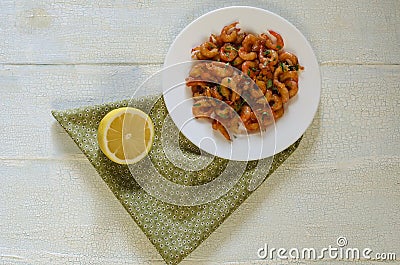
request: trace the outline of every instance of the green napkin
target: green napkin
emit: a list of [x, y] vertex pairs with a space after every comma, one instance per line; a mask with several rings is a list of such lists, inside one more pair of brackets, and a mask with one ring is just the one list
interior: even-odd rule
[[100, 150], [97, 141], [97, 127], [102, 118], [111, 110], [129, 105], [141, 109], [149, 109], [149, 105], [154, 103], [154, 96], [131, 100], [126, 100], [100, 105], [61, 111], [52, 111], [53, 115], [87, 157], [102, 178], [133, 219], [153, 244], [167, 264], [177, 264], [203, 242], [229, 215], [235, 211], [253, 191], [249, 186], [254, 175], [261, 170], [263, 176], [268, 176], [288, 158], [298, 146], [301, 139], [285, 150], [274, 156], [272, 164], [268, 163], [256, 165], [261, 161], [254, 161], [244, 162], [244, 173], [239, 177], [237, 182], [221, 197], [213, 201], [193, 206], [181, 206], [168, 203], [158, 199], [147, 192], [137, 183], [131, 172], [152, 179], [147, 164], [149, 160], [160, 175], [175, 183], [185, 185], [200, 185], [211, 181], [218, 177], [230, 161], [216, 157], [205, 167], [199, 170], [186, 171], [182, 169], [182, 165], [177, 166], [171, 160], [178, 151], [187, 158], [181, 163], [191, 163], [187, 161], [203, 161], [204, 154], [180, 133], [178, 141], [179, 150], [165, 150], [166, 145], [161, 143], [161, 127], [168, 114], [163, 99], [158, 99], [149, 114], [155, 125], [155, 136], [152, 148], [147, 159], [131, 166], [119, 165], [109, 160]]

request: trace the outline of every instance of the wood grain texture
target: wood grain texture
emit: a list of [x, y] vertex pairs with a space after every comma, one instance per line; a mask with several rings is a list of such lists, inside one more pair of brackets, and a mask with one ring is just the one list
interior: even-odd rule
[[[400, 4], [397, 0], [374, 1], [232, 1], [146, 1], [108, 0], [100, 1], [78, 0], [71, 1], [57, 0], [21, 1], [4, 0], [0, 3], [0, 147], [0, 264], [164, 264], [161, 258], [73, 142], [51, 116], [50, 109], [64, 109], [107, 102], [127, 98], [150, 75], [160, 69], [169, 46], [176, 36], [190, 21], [211, 10], [228, 5], [252, 5], [270, 10], [286, 18], [302, 31], [315, 50], [321, 66], [322, 92], [319, 110], [296, 152], [208, 239], [181, 264], [398, 264], [400, 253], [400, 118], [400, 49]], [[398, 255], [395, 262], [329, 260], [317, 261], [267, 261], [258, 259], [256, 251], [266, 243], [273, 247], [314, 247], [318, 249], [334, 245], [338, 236], [346, 236], [351, 247], [370, 248], [377, 252], [393, 252]]]
[[243, 1], [239, 0], [223, 1], [146, 1], [109, 0], [101, 1], [56, 1], [52, 0], [24, 1], [3, 0], [0, 4], [0, 31], [3, 41], [0, 41], [0, 63], [38, 64], [137, 63], [162, 63], [169, 46], [177, 35], [186, 25], [199, 16], [214, 9], [231, 5], [248, 5], [267, 9], [284, 17], [294, 24], [305, 36], [314, 48], [321, 63], [349, 63], [390, 64], [400, 62], [400, 54], [392, 52], [398, 50], [400, 15], [400, 6], [397, 0], [373, 1], [354, 1], [350, 4], [346, 1], [314, 1], [310, 0], [298, 1], [281, 0], [277, 1]]
[[[374, 67], [370, 66], [322, 66], [323, 91], [319, 110], [313, 123], [307, 131], [299, 148], [245, 204], [182, 264], [215, 264], [227, 262], [257, 260], [256, 250], [266, 243], [281, 247], [302, 246], [327, 246], [334, 243], [338, 236], [347, 236], [353, 246], [370, 247], [377, 250], [400, 252], [398, 245], [393, 244], [399, 236], [400, 182], [399, 132], [400, 124], [398, 117], [400, 101], [398, 80], [400, 75], [399, 66]], [[160, 258], [146, 238], [134, 224], [71, 140], [47, 112], [49, 109], [100, 103], [110, 100], [103, 94], [111, 92], [115, 99], [122, 99], [131, 91], [130, 84], [137, 82], [144, 73], [150, 74], [150, 67], [111, 66], [8, 66], [1, 71], [1, 86], [14, 93], [2, 104], [7, 104], [0, 116], [5, 128], [11, 128], [14, 133], [10, 136], [2, 129], [1, 171], [2, 181], [2, 225], [0, 229], [0, 260], [12, 262], [13, 257], [20, 257], [23, 262], [38, 264], [51, 260], [56, 264], [62, 264], [75, 259], [84, 264], [96, 263], [147, 264], [162, 263]], [[373, 91], [381, 84], [385, 84], [386, 93], [377, 95]], [[108, 77], [115, 73], [114, 79], [102, 82], [102, 77]], [[6, 120], [11, 114], [15, 119]], [[14, 220], [21, 220], [17, 226]]]
[[[13, 133], [3, 129], [0, 134], [3, 148], [0, 152], [0, 158], [25, 159], [38, 158], [49, 159], [63, 159], [70, 155], [74, 160], [76, 155], [83, 157], [77, 147], [68, 143], [72, 142], [51, 116], [50, 109], [64, 109], [102, 103], [129, 98], [146, 77], [160, 69], [162, 65], [116, 66], [5, 66], [0, 69], [0, 87], [6, 91], [2, 96], [2, 104], [3, 110], [0, 115], [4, 128], [11, 128]], [[302, 145], [308, 146], [308, 152], [316, 158], [316, 164], [330, 161], [343, 162], [364, 157], [385, 155], [396, 156], [400, 147], [399, 126], [400, 128], [399, 114], [400, 96], [399, 92], [400, 66], [321, 66], [322, 86], [321, 103], [316, 118], [308, 131], [309, 137], [304, 139]], [[376, 93], [379, 87], [385, 87], [384, 92]], [[13, 119], [6, 119], [12, 115]]]

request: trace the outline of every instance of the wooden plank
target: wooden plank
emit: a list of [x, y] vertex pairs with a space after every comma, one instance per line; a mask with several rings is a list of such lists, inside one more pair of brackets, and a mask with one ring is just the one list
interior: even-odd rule
[[0, 196], [0, 215], [1, 219], [0, 234], [0, 264], [72, 264], [79, 262], [87, 264], [91, 263], [112, 264], [152, 264], [152, 260], [158, 261], [162, 260], [149, 241], [98, 175], [92, 166], [86, 161], [17, 160], [1, 160], [0, 174], [2, 182]]
[[[307, 261], [258, 260], [256, 251], [266, 243], [273, 247], [334, 247], [338, 236], [346, 236], [350, 247], [370, 248], [377, 252], [395, 252], [398, 260], [386, 264], [399, 263], [400, 247], [397, 243], [399, 238], [400, 198], [400, 130], [399, 110], [400, 102], [400, 55], [398, 51], [400, 16], [400, 6], [397, 0], [373, 1], [328, 1], [248, 0], [188, 2], [175, 1], [79, 0], [73, 1], [55, 0], [23, 1], [1, 0], [0, 5], [0, 120], [2, 127], [0, 131], [0, 264], [164, 264], [161, 258], [72, 141], [51, 116], [50, 109], [64, 109], [112, 101], [129, 97], [134, 89], [150, 75], [162, 67], [164, 57], [175, 36], [192, 20], [209, 11], [228, 5], [250, 5], [267, 9], [288, 19], [303, 33], [313, 46], [321, 66], [323, 87], [319, 111], [295, 153], [214, 233], [181, 264], [282, 264], [314, 263]], [[323, 260], [315, 264], [360, 264], [356, 261]], [[385, 262], [361, 260], [362, 264], [377, 265]]]
[[[398, 177], [400, 158], [383, 159], [373, 158], [360, 160], [347, 165], [299, 167], [298, 163], [302, 161], [302, 153], [298, 151], [280, 168], [214, 233], [194, 252], [182, 264], [220, 264], [252, 261], [256, 264], [266, 264], [257, 261], [257, 250], [266, 243], [271, 247], [298, 248], [313, 247], [317, 249], [336, 245], [336, 239], [340, 236], [346, 236], [351, 247], [370, 248], [375, 252], [387, 252], [400, 253], [400, 246], [395, 243], [400, 235], [399, 223], [400, 213], [400, 186]], [[77, 263], [126, 264], [162, 264], [160, 257], [92, 167], [87, 161], [37, 160], [2, 160], [0, 171], [2, 177], [0, 214], [2, 224], [0, 228], [0, 264], [44, 264], [50, 261], [54, 264]], [[344, 264], [342, 259], [328, 264]]]
[[[394, 244], [399, 236], [400, 227], [398, 221], [400, 205], [399, 158], [387, 159], [381, 159], [374, 157], [351, 163], [345, 167], [340, 165], [307, 167], [306, 162], [301, 169], [296, 166], [302, 159], [302, 153], [297, 150], [246, 202], [195, 252], [187, 258], [194, 260], [202, 260], [218, 262], [243, 261], [258, 260], [256, 251], [266, 243], [271, 247], [288, 249], [296, 247], [301, 248], [313, 247], [319, 250], [323, 247], [336, 246], [337, 237], [343, 236], [347, 238], [350, 247], [356, 247], [362, 249], [369, 247], [376, 253], [385, 251], [399, 253], [400, 249], [398, 245]], [[338, 264], [345, 264], [342, 259]], [[225, 257], [227, 252], [231, 257]]]
[[373, 64], [400, 64], [400, 53], [396, 52], [400, 41], [398, 26], [400, 22], [400, 7], [397, 0], [364, 2], [358, 1], [349, 2], [344, 0], [336, 1], [291, 1], [287, 0], [261, 1], [237, 1], [225, 0], [216, 2], [144, 1], [107, 0], [103, 1], [55, 1], [51, 0], [33, 1], [19, 1], [5, 0], [0, 2], [0, 34], [3, 38], [0, 42], [0, 63], [7, 64], [79, 64], [124, 63], [132, 64], [143, 63], [162, 63], [169, 46], [180, 31], [190, 22], [204, 13], [225, 6], [236, 5], [248, 5], [267, 9], [288, 19], [304, 34], [314, 48], [320, 63]]
[[[134, 89], [160, 66], [84, 66], [80, 66], [3, 66], [0, 70], [0, 86], [2, 90], [2, 111], [0, 115], [4, 130], [0, 131], [0, 158], [23, 159], [84, 159], [83, 155], [49, 113], [53, 109], [64, 109], [96, 104], [127, 98], [131, 96]], [[400, 146], [399, 131], [400, 125], [399, 114], [400, 96], [399, 92], [400, 66], [375, 67], [371, 66], [354, 66], [350, 68], [346, 66], [322, 66], [322, 93], [320, 107], [314, 121], [306, 133], [301, 145], [304, 150], [303, 157], [305, 164], [338, 163], [345, 163], [361, 157], [397, 157]]]
[[81, 153], [64, 131], [55, 121], [51, 114], [52, 109], [65, 109], [96, 104], [130, 98], [141, 83], [158, 69], [161, 65], [145, 65], [143, 66], [33, 66], [6, 66], [0, 67], [0, 86], [2, 90], [1, 101], [3, 111], [0, 114], [0, 119], [7, 130], [2, 130], [0, 134], [3, 138], [0, 143], [4, 148], [0, 157], [12, 157], [18, 159], [46, 158], [53, 159], [64, 159], [67, 155], [72, 155], [71, 159], [76, 159], [76, 155], [82, 159]]
[[[224, 263], [241, 264], [265, 264], [257, 260], [256, 251], [265, 243], [278, 247], [318, 247], [332, 245], [338, 236], [346, 236], [353, 247], [369, 247], [377, 251], [400, 252], [394, 243], [399, 236], [399, 183], [398, 174], [400, 170], [398, 120], [399, 93], [399, 66], [373, 66], [322, 66], [323, 90], [320, 109], [297, 151], [220, 228], [182, 264], [219, 264]], [[51, 260], [53, 264], [77, 263], [162, 264], [161, 258], [111, 193], [88, 162], [50, 115], [49, 109], [74, 107], [125, 98], [139, 81], [151, 73], [156, 66], [3, 66], [0, 72], [0, 85], [3, 89], [2, 98], [3, 111], [0, 116], [3, 126], [0, 137], [2, 146], [0, 174], [2, 179], [0, 214], [2, 222], [0, 229], [0, 261], [9, 264], [43, 264]], [[375, 93], [377, 87], [385, 87], [384, 93]], [[343, 264], [343, 261], [333, 261], [328, 264]]]

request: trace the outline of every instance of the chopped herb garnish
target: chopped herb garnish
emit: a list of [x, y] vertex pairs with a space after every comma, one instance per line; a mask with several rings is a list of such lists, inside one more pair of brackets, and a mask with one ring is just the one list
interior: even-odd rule
[[236, 139], [238, 137], [235, 135], [232, 136]]
[[283, 62], [280, 62], [280, 66], [282, 70], [282, 71], [286, 71], [285, 70]]
[[294, 71], [298, 71], [299, 69], [299, 65], [292, 65], [294, 66], [289, 66], [289, 70]]
[[278, 50], [282, 48], [280, 45], [277, 45], [276, 47]]
[[247, 76], [248, 74], [250, 77], [251, 71], [250, 73], [250, 68], [247, 72]]
[[272, 79], [268, 79], [267, 83], [267, 87], [268, 89], [272, 87], [273, 85]]
[[237, 51], [237, 49], [236, 48], [232, 46], [227, 46], [229, 47], [225, 47], [225, 50], [230, 51], [232, 50]]
[[192, 106], [196, 107], [201, 106], [201, 103], [196, 103]]
[[228, 83], [230, 83], [231, 82], [231, 78], [228, 78]]
[[253, 67], [251, 67], [251, 70], [255, 72], [256, 70], [257, 72], [257, 68]]
[[267, 50], [262, 53], [266, 56], [270, 54], [270, 52], [271, 51]]

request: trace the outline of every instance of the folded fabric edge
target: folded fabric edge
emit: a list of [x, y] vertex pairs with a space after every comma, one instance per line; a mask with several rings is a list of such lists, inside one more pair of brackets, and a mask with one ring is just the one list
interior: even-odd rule
[[[167, 264], [168, 261], [160, 252], [147, 235], [147, 233], [143, 228], [142, 226], [138, 224], [131, 214], [130, 215], [128, 209], [126, 209], [125, 205], [121, 203], [117, 196], [112, 192], [106, 182], [107, 187], [112, 193], [117, 201], [121, 204], [129, 216], [140, 229], [145, 236], [146, 234], [146, 237], [149, 242], [159, 254]], [[60, 118], [56, 115], [63, 112], [66, 110], [51, 110], [51, 113], [54, 118], [60, 125], [78, 147], [79, 149], [79, 146], [75, 139], [72, 136], [72, 135], [63, 124], [59, 119]], [[98, 174], [97, 169], [95, 166], [92, 162], [88, 160], [91, 165], [92, 166], [96, 169], [96, 173]], [[173, 264], [177, 264], [183, 260], [186, 256], [184, 256], [175, 263]], [[86, 158], [88, 158], [86, 154], [84, 154]], [[103, 178], [102, 181], [104, 181]], [[79, 109], [81, 108], [76, 108]]]
[[[157, 248], [150, 239], [147, 235], [147, 233], [135, 220], [132, 215], [128, 213], [134, 221], [140, 228], [154, 247], [164, 260], [166, 262], [169, 264], [177, 264], [181, 262], [185, 258], [193, 252], [203, 242], [214, 232], [220, 227], [220, 225], [214, 230], [209, 233], [207, 233], [203, 239], [191, 252], [186, 255], [182, 255], [178, 258], [172, 261], [164, 256]], [[222, 223], [226, 221], [239, 206], [256, 190], [260, 187], [271, 174], [284, 162], [284, 160], [280, 161], [275, 161], [275, 158], [273, 162], [278, 164], [275, 166], [271, 166], [270, 170], [265, 178], [259, 186], [254, 190], [250, 192], [248, 196], [244, 199], [242, 203], [237, 205], [233, 207], [231, 212], [223, 219]], [[54, 118], [63, 128], [67, 133], [79, 147], [78, 143], [74, 138], [71, 131], [70, 133], [62, 122], [61, 118], [64, 112], [68, 110], [52, 110], [51, 113]], [[287, 152], [289, 151], [288, 157], [296, 150], [299, 145], [302, 137], [289, 147], [280, 153]], [[123, 105], [127, 103], [126, 101], [119, 101], [119, 104]], [[85, 107], [77, 108], [74, 110], [79, 110]], [[93, 164], [89, 158], [89, 162], [96, 168]], [[91, 106], [91, 108], [96, 108], [96, 106]], [[84, 153], [86, 157], [88, 156]], [[118, 202], [120, 200], [117, 198]], [[280, 155], [276, 154], [275, 156]]]
[[[281, 166], [286, 159], [282, 161], [275, 161], [275, 158], [273, 162], [278, 164], [275, 166], [271, 165], [270, 170], [267, 174], [263, 181], [260, 184], [260, 185], [250, 192], [246, 198], [245, 198], [241, 204], [235, 205], [235, 207], [233, 207], [231, 212], [229, 212], [222, 222], [217, 228], [206, 235], [199, 245], [194, 248], [189, 254], [182, 256], [173, 263], [168, 263], [171, 265], [176, 265], [178, 264], [184, 259], [192, 253], [206, 240], [216, 231], [221, 228], [222, 224], [226, 222], [230, 216], [232, 216], [237, 209], [257, 190], [258, 190], [269, 177], [272, 174]], [[274, 156], [274, 157], [280, 154], [287, 152], [289, 152], [288, 158], [290, 156], [291, 156], [298, 147], [303, 137], [302, 135], [298, 140], [287, 148]], [[167, 260], [163, 258], [167, 263]]]

